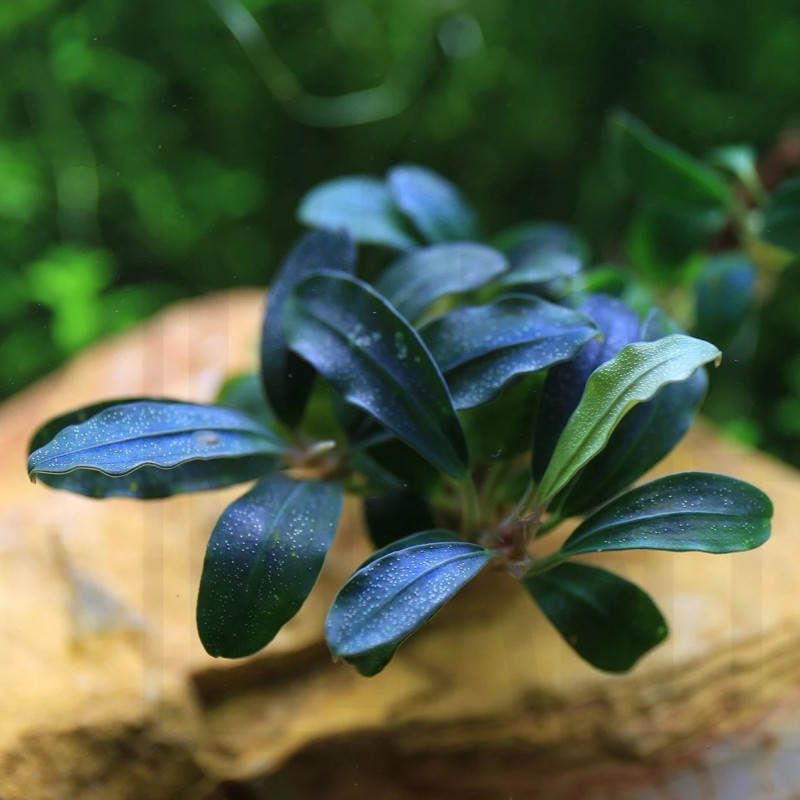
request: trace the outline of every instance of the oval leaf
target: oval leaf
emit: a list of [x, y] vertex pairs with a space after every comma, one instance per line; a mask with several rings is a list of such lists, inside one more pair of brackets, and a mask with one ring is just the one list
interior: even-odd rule
[[616, 673], [629, 671], [640, 658], [666, 638], [668, 631], [667, 623], [650, 597], [633, 583], [617, 575], [593, 566], [575, 563], [563, 563], [541, 574], [524, 578], [523, 583], [543, 612], [569, 645], [584, 659], [598, 669]]
[[[63, 474], [39, 474], [36, 479], [50, 487], [97, 499], [109, 497], [129, 497], [141, 499], [158, 499], [176, 494], [209, 490], [249, 481], [275, 471], [280, 466], [276, 456], [266, 455], [191, 462], [167, 470], [154, 467], [141, 467], [132, 475], [114, 477], [89, 469], [81, 469]], [[174, 402], [149, 398], [120, 398], [86, 406], [50, 420], [37, 431], [30, 444], [28, 455], [44, 446], [66, 427], [84, 422], [107, 408], [139, 402]]]
[[464, 292], [478, 288], [507, 269], [506, 259], [497, 251], [484, 245], [467, 243], [441, 245], [420, 249], [400, 258], [383, 273], [375, 284], [375, 288], [388, 299], [400, 314], [414, 323], [436, 300], [449, 294]]
[[457, 478], [465, 475], [469, 459], [464, 435], [442, 376], [416, 332], [387, 301], [366, 284], [355, 279], [330, 273], [307, 278], [298, 285], [285, 310], [287, 336], [291, 347], [314, 366], [349, 402], [365, 410], [401, 439], [442, 470]]
[[771, 195], [765, 209], [762, 238], [769, 243], [795, 253], [800, 252], [800, 177], [786, 182], [779, 186]]
[[443, 373], [457, 409], [468, 409], [491, 401], [512, 377], [539, 370], [572, 357], [587, 341], [598, 333], [590, 319], [578, 312], [552, 304], [535, 297], [511, 295], [500, 298], [485, 306], [457, 309], [433, 321], [421, 331], [421, 335]]
[[209, 655], [238, 658], [253, 654], [268, 644], [284, 624], [295, 615], [314, 586], [335, 533], [342, 506], [342, 489], [339, 485], [316, 482], [296, 482], [282, 476], [274, 476], [263, 481], [225, 510], [216, 524], [207, 548], [198, 596], [197, 623], [201, 640]]
[[300, 221], [312, 227], [347, 230], [356, 241], [381, 245], [398, 250], [408, 250], [417, 247], [418, 243], [410, 233], [406, 222], [394, 204], [389, 190], [382, 180], [371, 177], [356, 176], [336, 179], [317, 186], [303, 197], [297, 214]]
[[555, 366], [549, 370], [536, 419], [535, 440], [532, 464], [534, 479], [540, 481], [551, 458], [558, 440], [570, 417], [579, 403], [589, 377], [595, 369], [616, 355], [625, 346], [639, 339], [640, 321], [637, 315], [621, 300], [601, 295], [595, 295], [586, 299], [578, 309], [593, 321], [602, 335], [600, 339], [591, 339], [572, 360]]
[[725, 181], [713, 170], [657, 136], [639, 120], [625, 112], [618, 112], [610, 118], [610, 133], [615, 154], [626, 177], [641, 192], [670, 203], [695, 206], [726, 206], [729, 198], [729, 188]]
[[378, 560], [384, 556], [414, 546], [423, 544], [438, 543], [458, 542], [459, 538], [454, 532], [443, 529], [430, 529], [416, 532], [390, 543], [379, 549], [363, 562], [359, 568], [362, 569], [371, 563]]
[[268, 427], [272, 427], [279, 424], [266, 401], [260, 376], [256, 374], [243, 374], [228, 378], [220, 389], [215, 400], [214, 404], [239, 411], [254, 419]]
[[373, 675], [383, 669], [403, 641], [425, 623], [454, 595], [483, 569], [492, 557], [489, 551], [475, 544], [460, 542], [417, 545], [389, 553], [355, 572], [338, 593], [326, 621], [326, 635], [332, 654], [351, 663], [364, 675]]
[[390, 170], [387, 175], [388, 186], [395, 204], [414, 224], [428, 242], [441, 242], [476, 239], [481, 237], [475, 212], [455, 186], [433, 171], [414, 165], [401, 165]]
[[[213, 488], [251, 479], [274, 467], [274, 456], [285, 451], [286, 445], [275, 433], [249, 417], [230, 409], [208, 406], [146, 400], [104, 408], [81, 422], [62, 426], [51, 440], [30, 455], [28, 469], [32, 480], [40, 477], [50, 485], [90, 496], [110, 496], [161, 497], [180, 492]], [[105, 480], [103, 476], [128, 477], [124, 480]], [[82, 412], [74, 412], [78, 419]]]
[[384, 547], [418, 531], [433, 528], [435, 524], [431, 508], [423, 496], [409, 489], [400, 489], [369, 498], [364, 501], [364, 511], [368, 530], [373, 543], [378, 547]]
[[575, 276], [588, 261], [589, 249], [585, 242], [571, 229], [557, 223], [528, 223], [516, 226], [497, 237], [498, 247], [508, 254], [510, 270], [497, 281], [500, 286], [517, 286], [545, 283]]
[[295, 426], [303, 414], [311, 389], [314, 373], [310, 365], [289, 350], [283, 329], [283, 308], [287, 298], [298, 281], [321, 270], [339, 271], [345, 273], [354, 273], [357, 252], [352, 238], [344, 231], [319, 230], [306, 233], [284, 261], [270, 287], [266, 313], [263, 324], [261, 350], [261, 375], [265, 394], [278, 417], [291, 426]]
[[628, 491], [583, 521], [563, 545], [561, 552], [567, 556], [612, 550], [647, 549], [725, 553], [747, 550], [760, 546], [769, 538], [772, 504], [765, 494], [748, 483], [723, 475], [694, 472], [687, 472], [668, 476]]
[[[605, 446], [569, 483], [551, 505], [564, 517], [583, 514], [607, 501], [632, 484], [647, 471], [665, 457], [685, 435], [706, 392], [708, 381], [706, 370], [700, 368], [687, 380], [663, 386], [652, 400], [638, 405], [629, 411], [614, 430]], [[654, 309], [642, 327], [641, 340], [654, 341], [677, 331], [673, 322], [658, 309]]]
[[553, 498], [581, 468], [593, 458], [605, 445], [617, 424], [634, 405], [652, 398], [661, 387], [669, 383], [686, 380], [698, 367], [722, 357], [720, 351], [710, 343], [680, 334], [675, 334], [653, 342], [639, 342], [627, 346], [613, 359], [597, 369], [590, 377], [582, 398], [559, 439], [552, 457], [539, 486], [537, 498], [542, 504]]
[[696, 319], [695, 332], [701, 337], [722, 345], [732, 340], [739, 331], [755, 305], [756, 269], [749, 259], [738, 255], [722, 255], [710, 259], [699, 276], [695, 287], [696, 295]]

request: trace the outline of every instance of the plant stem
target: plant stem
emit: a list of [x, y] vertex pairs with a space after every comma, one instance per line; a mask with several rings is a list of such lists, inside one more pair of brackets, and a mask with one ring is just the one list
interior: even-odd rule
[[559, 550], [534, 562], [526, 572], [525, 577], [535, 576], [543, 573], [559, 565], [567, 560], [567, 557], [563, 555]]
[[548, 518], [548, 520], [540, 525], [535, 534], [534, 538], [538, 539], [548, 533], [562, 522], [564, 518], [557, 511]]
[[[521, 518], [529, 512], [535, 501], [537, 486], [533, 479], [531, 478], [524, 493], [516, 505], [503, 521], [500, 526], [499, 530], [503, 530], [511, 527]], [[541, 512], [545, 509], [542, 508], [537, 510]]]

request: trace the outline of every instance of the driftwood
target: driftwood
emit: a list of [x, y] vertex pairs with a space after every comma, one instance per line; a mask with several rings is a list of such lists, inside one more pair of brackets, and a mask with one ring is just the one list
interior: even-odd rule
[[28, 484], [24, 469], [26, 442], [37, 424], [57, 413], [103, 397], [149, 395], [208, 401], [228, 373], [247, 370], [254, 365], [263, 295], [248, 290], [177, 305], [146, 325], [91, 350], [0, 408], [0, 635], [4, 644], [0, 673], [0, 791], [2, 800], [164, 798], [549, 798], [785, 798], [800, 784], [800, 771], [788, 757], [800, 719], [800, 614], [795, 603], [799, 546], [792, 513], [800, 506], [798, 473], [760, 454], [742, 452], [700, 424], [658, 472], [694, 469], [725, 472], [755, 483], [772, 497], [776, 507], [773, 539], [759, 551], [731, 556], [635, 552], [606, 555], [600, 562], [635, 579], [651, 592], [672, 624], [671, 638], [628, 675], [614, 678], [592, 671], [568, 650], [516, 583], [498, 571], [481, 576], [403, 647], [385, 673], [367, 681], [343, 664], [332, 664], [321, 637], [323, 616], [337, 586], [366, 553], [358, 505], [351, 501], [322, 577], [300, 614], [261, 655], [239, 662], [214, 661], [204, 653], [194, 630], [194, 603], [206, 539], [219, 512], [241, 489], [145, 503], [128, 500], [92, 501]]

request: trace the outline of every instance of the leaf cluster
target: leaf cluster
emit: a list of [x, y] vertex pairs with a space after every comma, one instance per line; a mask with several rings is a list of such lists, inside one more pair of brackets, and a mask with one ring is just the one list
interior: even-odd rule
[[[582, 560], [584, 556], [622, 549], [694, 550], [723, 554], [757, 547], [769, 537], [771, 503], [757, 488], [721, 474], [683, 473], [629, 488], [682, 439], [707, 387], [704, 366], [720, 359], [714, 344], [686, 335], [658, 309], [641, 318], [622, 300], [581, 289], [590, 253], [578, 235], [559, 225], [529, 223], [484, 239], [474, 209], [455, 186], [426, 168], [404, 164], [383, 178], [341, 178], [312, 189], [300, 205], [299, 218], [311, 227], [283, 262], [271, 287], [263, 326], [260, 371], [229, 382], [212, 407], [143, 397], [91, 406], [49, 422], [34, 436], [28, 467], [32, 479], [92, 497], [126, 496], [146, 499], [252, 481], [255, 486], [223, 512], [210, 538], [199, 588], [197, 619], [200, 638], [210, 655], [238, 658], [264, 648], [301, 606], [317, 579], [336, 530], [345, 491], [364, 497], [368, 528], [378, 550], [342, 585], [326, 621], [326, 635], [332, 654], [371, 676], [385, 668], [399, 646], [483, 569], [506, 568], [578, 654], [600, 669], [624, 672], [666, 636], [667, 624], [651, 599], [628, 580]], [[646, 148], [631, 163], [658, 190], [674, 196], [685, 183], [697, 204], [719, 199], [724, 184], [698, 177], [671, 151], [655, 160]], [[379, 245], [391, 254], [388, 265], [370, 282], [359, 276], [357, 244]], [[562, 545], [541, 558], [531, 555], [531, 544], [572, 516], [584, 519]]]

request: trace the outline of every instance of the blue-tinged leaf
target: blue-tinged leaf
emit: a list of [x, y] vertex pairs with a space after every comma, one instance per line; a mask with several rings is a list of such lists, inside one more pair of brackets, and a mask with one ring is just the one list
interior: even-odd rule
[[370, 537], [377, 547], [384, 547], [417, 531], [432, 529], [435, 523], [430, 506], [422, 495], [409, 489], [399, 489], [397, 490], [366, 499], [364, 505], [365, 516]]
[[319, 230], [306, 233], [284, 261], [271, 285], [263, 326], [261, 350], [261, 375], [265, 394], [277, 416], [291, 426], [298, 424], [307, 403], [314, 375], [310, 365], [288, 349], [283, 327], [283, 307], [297, 281], [322, 270], [354, 273], [357, 252], [352, 238], [344, 231]]
[[[614, 430], [605, 448], [578, 473], [551, 505], [564, 517], [583, 514], [605, 502], [632, 484], [647, 471], [667, 456], [687, 432], [707, 389], [708, 379], [706, 370], [701, 368], [685, 381], [666, 385], [652, 399], [631, 409]], [[678, 326], [658, 309], [654, 309], [642, 326], [640, 338], [644, 341], [653, 341], [679, 331]]]
[[356, 571], [338, 593], [326, 621], [326, 637], [333, 655], [352, 664], [364, 675], [372, 676], [384, 668], [402, 642], [430, 619], [445, 603], [482, 570], [491, 559], [491, 552], [477, 545], [460, 541], [417, 545], [392, 552]]
[[756, 270], [751, 261], [744, 256], [728, 254], [711, 258], [701, 273], [695, 286], [696, 296], [696, 317], [695, 334], [723, 347], [739, 332], [755, 304]]
[[598, 669], [616, 673], [629, 671], [640, 658], [666, 638], [668, 630], [666, 621], [650, 597], [634, 584], [619, 576], [594, 566], [575, 563], [563, 563], [544, 573], [524, 578], [523, 583], [543, 612], [569, 645], [584, 659]]
[[290, 346], [317, 369], [346, 400], [366, 411], [407, 444], [444, 471], [456, 478], [464, 477], [469, 461], [466, 441], [446, 386], [440, 372], [415, 330], [386, 300], [366, 284], [353, 278], [331, 273], [312, 276], [299, 283], [285, 308], [285, 326]]
[[602, 339], [591, 339], [572, 360], [555, 366], [549, 371], [537, 416], [532, 466], [534, 478], [538, 483], [544, 473], [561, 433], [580, 400], [589, 377], [596, 368], [615, 356], [623, 347], [639, 339], [640, 319], [623, 301], [602, 295], [589, 297], [578, 309], [593, 321], [601, 333]]
[[383, 181], [371, 177], [355, 176], [336, 179], [317, 186], [305, 195], [301, 202], [298, 213], [299, 220], [312, 227], [347, 230], [356, 241], [381, 245], [398, 250], [408, 250], [420, 246], [409, 230], [406, 221], [395, 206], [388, 188]]
[[518, 286], [547, 283], [575, 276], [588, 263], [589, 249], [584, 240], [568, 227], [557, 223], [524, 223], [505, 232], [496, 239], [497, 244], [508, 256], [510, 268], [496, 283], [503, 286]]
[[[140, 499], [158, 499], [176, 494], [209, 490], [249, 481], [275, 471], [279, 466], [278, 458], [274, 454], [207, 461], [194, 461], [166, 470], [155, 467], [142, 467], [132, 475], [114, 477], [89, 469], [77, 470], [63, 474], [38, 474], [37, 479], [48, 486], [97, 499], [109, 497], [132, 497]], [[30, 444], [28, 455], [47, 444], [64, 428], [84, 422], [107, 408], [139, 402], [178, 402], [149, 398], [119, 398], [86, 406], [50, 420], [36, 432]]]
[[796, 178], [780, 185], [771, 195], [765, 209], [762, 238], [767, 242], [795, 253], [800, 253], [800, 178]]
[[[49, 485], [94, 497], [125, 496], [152, 498], [183, 492], [215, 488], [249, 480], [274, 469], [275, 457], [286, 450], [286, 444], [272, 431], [251, 418], [231, 409], [171, 402], [144, 400], [102, 408], [78, 423], [62, 425], [49, 441], [29, 455], [28, 470], [32, 479], [40, 478]], [[75, 420], [84, 416], [85, 411], [75, 413]]]
[[390, 553], [396, 552], [416, 545], [436, 543], [458, 542], [459, 538], [454, 532], [443, 529], [429, 529], [412, 533], [388, 544], [377, 550], [361, 564], [360, 569]]
[[638, 191], [662, 201], [680, 206], [713, 207], [727, 206], [730, 195], [729, 186], [718, 173], [654, 134], [646, 125], [628, 113], [620, 111], [611, 117], [609, 123], [612, 148], [624, 175]]
[[206, 553], [198, 596], [197, 621], [200, 639], [209, 655], [238, 658], [253, 654], [268, 644], [284, 624], [295, 615], [314, 586], [335, 533], [342, 507], [342, 489], [339, 485], [319, 482], [296, 482], [282, 476], [273, 476], [262, 481], [224, 511], [213, 531]]
[[579, 312], [534, 297], [508, 294], [485, 306], [460, 308], [434, 320], [421, 331], [421, 335], [443, 373], [457, 410], [471, 408], [491, 401], [513, 377], [542, 369], [573, 357], [582, 346], [598, 332], [591, 320]]
[[432, 243], [476, 239], [481, 238], [476, 213], [455, 186], [433, 171], [414, 165], [401, 165], [390, 170], [387, 175], [388, 186], [395, 204], [413, 223], [426, 240]]
[[375, 284], [375, 288], [389, 300], [399, 313], [414, 323], [438, 299], [450, 294], [466, 292], [478, 288], [502, 273], [507, 267], [506, 260], [501, 253], [484, 245], [468, 243], [455, 243], [422, 248], [402, 257], [388, 267]]
[[765, 494], [748, 483], [723, 475], [694, 472], [686, 472], [667, 476], [631, 490], [606, 505], [582, 522], [560, 549], [565, 556], [616, 550], [641, 549], [727, 553], [752, 549], [761, 545], [769, 538], [772, 504]]

